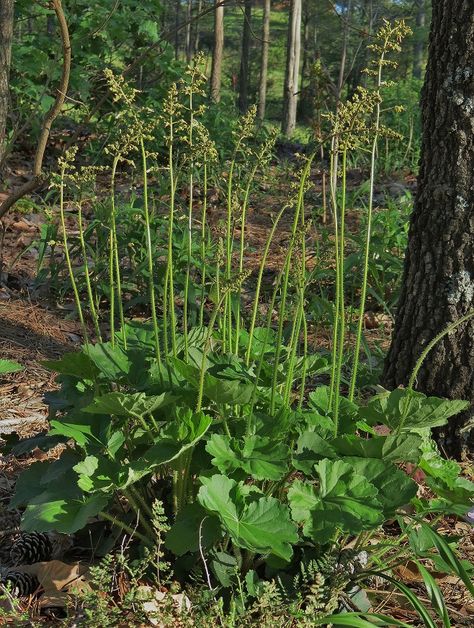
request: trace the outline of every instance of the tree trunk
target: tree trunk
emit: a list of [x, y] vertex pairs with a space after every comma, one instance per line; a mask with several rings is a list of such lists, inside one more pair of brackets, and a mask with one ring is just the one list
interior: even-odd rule
[[192, 56], [192, 0], [187, 0], [186, 15], [186, 35], [185, 39], [186, 39], [185, 43], [186, 53], [186, 60], [188, 64], [191, 62]]
[[336, 98], [338, 103], [340, 102], [343, 88], [344, 87], [347, 56], [349, 29], [351, 20], [352, 6], [352, 0], [347, 0], [345, 8], [344, 19], [343, 38], [343, 42], [342, 46], [338, 80], [337, 87], [337, 94]]
[[211, 78], [211, 97], [214, 102], [219, 102], [221, 94], [220, 93], [221, 87], [222, 65], [224, 42], [224, 5], [219, 6], [219, 0], [215, 0], [216, 6], [214, 14], [214, 46], [212, 59]]
[[174, 32], [175, 38], [174, 45], [175, 59], [179, 59], [180, 37], [180, 22], [181, 4], [181, 0], [176, 0], [175, 3], [175, 34]]
[[[405, 384], [424, 346], [449, 324], [473, 309], [474, 305], [474, 13], [471, 0], [433, 0], [433, 9], [428, 63], [422, 99], [423, 138], [418, 190], [411, 222], [402, 288], [392, 343], [385, 365], [384, 384], [389, 388]], [[474, 324], [471, 320], [443, 338], [428, 355], [418, 375], [417, 389], [427, 394], [442, 397], [474, 400]], [[467, 429], [459, 430], [473, 415], [472, 411], [453, 419], [440, 436], [444, 449], [452, 455], [458, 455], [469, 439]]]
[[239, 75], [239, 94], [238, 105], [241, 113], [245, 113], [248, 108], [249, 76], [250, 43], [251, 31], [252, 0], [245, 0], [244, 21], [243, 25], [242, 38], [241, 59]]
[[14, 9], [14, 0], [0, 0], [0, 164], [2, 163], [6, 148], [6, 131], [10, 97], [9, 88], [9, 80], [11, 60], [11, 53], [13, 33]]
[[415, 0], [416, 18], [415, 42], [413, 52], [413, 77], [420, 80], [422, 77], [423, 64], [424, 48], [424, 31], [426, 16], [426, 11], [425, 0]]
[[298, 96], [299, 69], [301, 42], [301, 11], [302, 7], [301, 0], [291, 0], [289, 21], [287, 43], [287, 53], [283, 104], [282, 133], [287, 137], [291, 137], [296, 127], [296, 120]]
[[193, 48], [194, 54], [197, 54], [199, 50], [200, 30], [200, 19], [199, 17], [202, 11], [203, 4], [202, 0], [198, 0], [197, 16], [195, 21], [194, 38]]
[[270, 26], [271, 0], [264, 0], [263, 14], [262, 33], [261, 55], [260, 76], [259, 88], [258, 107], [257, 115], [259, 120], [263, 121], [265, 117], [268, 75], [268, 61], [270, 37]]

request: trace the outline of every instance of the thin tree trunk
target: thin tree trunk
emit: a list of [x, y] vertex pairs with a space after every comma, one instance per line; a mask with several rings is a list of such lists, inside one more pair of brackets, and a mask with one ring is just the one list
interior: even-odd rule
[[424, 47], [423, 39], [426, 16], [426, 9], [425, 0], [415, 0], [416, 16], [416, 25], [413, 61], [413, 77], [417, 79], [422, 79]]
[[212, 59], [211, 78], [211, 97], [214, 102], [220, 102], [221, 92], [222, 64], [224, 44], [224, 5], [219, 5], [219, 0], [215, 0], [216, 7], [214, 14], [215, 18], [214, 23], [214, 47]]
[[9, 82], [11, 59], [11, 53], [13, 33], [14, 9], [14, 0], [0, 0], [0, 164], [2, 163], [6, 148], [6, 131], [8, 115], [10, 94], [9, 89]]
[[181, 1], [182, 0], [175, 0], [175, 39], [174, 43], [175, 53], [175, 59], [179, 59], [180, 29], [179, 30], [180, 25]]
[[298, 95], [299, 70], [301, 42], [301, 11], [302, 7], [301, 0], [291, 0], [288, 32], [287, 43], [287, 54], [285, 78], [283, 103], [282, 132], [286, 137], [291, 137], [296, 127]]
[[268, 60], [269, 54], [270, 30], [271, 0], [264, 0], [263, 14], [262, 33], [261, 58], [258, 105], [257, 115], [259, 120], [263, 121], [265, 117], [267, 91], [268, 73]]
[[[193, 48], [194, 54], [198, 53], [200, 38], [200, 20], [197, 16], [195, 23], [194, 39]], [[198, 16], [201, 14], [203, 5], [203, 1], [202, 0], [198, 0], [198, 4], [197, 15]]]
[[302, 27], [303, 33], [303, 48], [302, 61], [301, 76], [303, 81], [307, 78], [310, 61], [310, 17], [309, 6], [306, 2], [303, 7]]
[[[391, 347], [385, 364], [384, 385], [390, 388], [406, 384], [417, 360], [425, 346], [452, 322], [474, 309], [474, 53], [474, 11], [470, 0], [434, 0], [428, 63], [422, 97], [423, 137], [418, 189], [411, 221], [402, 288]], [[426, 394], [442, 397], [474, 400], [474, 324], [472, 320], [443, 338], [429, 353], [418, 375], [416, 388]], [[473, 415], [472, 409], [465, 415], [452, 419], [441, 437], [444, 450], [456, 456], [468, 443], [468, 431], [461, 429]]]
[[185, 43], [186, 53], [186, 60], [188, 64], [191, 62], [192, 56], [192, 34], [191, 30], [192, 26], [192, 0], [187, 0], [186, 13], [186, 39]]
[[241, 61], [239, 75], [239, 94], [238, 105], [241, 113], [245, 113], [248, 108], [249, 84], [249, 71], [250, 49], [251, 27], [252, 4], [252, 0], [245, 0], [244, 19], [242, 35]]
[[339, 103], [342, 95], [342, 90], [344, 86], [347, 56], [348, 42], [349, 29], [351, 17], [352, 9], [352, 0], [347, 0], [346, 5], [346, 9], [344, 17], [343, 40], [343, 44], [341, 53], [341, 57], [338, 80], [337, 87], [337, 103]]

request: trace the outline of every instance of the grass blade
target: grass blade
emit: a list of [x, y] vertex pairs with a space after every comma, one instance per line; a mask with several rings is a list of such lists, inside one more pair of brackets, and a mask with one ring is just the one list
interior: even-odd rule
[[417, 612], [427, 628], [437, 628], [436, 624], [430, 615], [428, 610], [409, 587], [386, 574], [380, 573], [378, 575], [393, 584], [399, 591], [403, 593], [409, 602]]
[[429, 571], [420, 562], [416, 561], [419, 570], [424, 582], [430, 600], [433, 607], [443, 622], [443, 628], [451, 628], [451, 623], [444, 599], [443, 595], [437, 583]]
[[374, 626], [395, 626], [403, 628], [411, 628], [409, 624], [382, 614], [372, 613], [353, 613], [343, 613], [327, 616], [322, 618], [314, 619], [314, 625], [323, 625], [325, 626], [329, 624], [336, 626], [348, 626], [352, 628], [374, 628]]
[[474, 584], [464, 567], [451, 548], [445, 539], [435, 531], [428, 524], [422, 524], [422, 528], [430, 538], [444, 561], [450, 566], [453, 571], [463, 582], [466, 587], [474, 598]]

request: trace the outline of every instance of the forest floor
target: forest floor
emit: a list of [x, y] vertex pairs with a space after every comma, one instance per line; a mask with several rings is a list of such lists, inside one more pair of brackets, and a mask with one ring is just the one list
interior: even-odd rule
[[[80, 323], [72, 318], [74, 308], [71, 302], [52, 303], [44, 289], [35, 289], [34, 282], [37, 269], [38, 250], [36, 244], [44, 217], [40, 211], [14, 211], [3, 220], [3, 237], [0, 233], [2, 269], [0, 279], [0, 357], [20, 362], [24, 367], [23, 371], [0, 378], [0, 435], [15, 431], [24, 437], [39, 433], [47, 428], [47, 408], [43, 399], [44, 393], [55, 387], [54, 375], [42, 365], [42, 361], [60, 357], [64, 352], [76, 350], [83, 343]], [[264, 188], [250, 209], [248, 235], [251, 247], [246, 259], [246, 267], [254, 271], [258, 266], [261, 253], [275, 210], [279, 208], [287, 190], [287, 184], [281, 176], [278, 186], [272, 185], [271, 197]], [[435, 577], [444, 594], [453, 619], [453, 626], [473, 626], [474, 604], [454, 576], [438, 573]], [[15, 459], [10, 455], [0, 457], [0, 502], [5, 508], [12, 493], [19, 470], [44, 456], [41, 451], [36, 450], [30, 455]], [[378, 602], [377, 612], [390, 613], [402, 621], [415, 622], [416, 615], [403, 596], [388, 590], [383, 583], [377, 583], [373, 593]], [[381, 313], [369, 312], [366, 317], [366, 336], [369, 344], [386, 349], [390, 341], [391, 327], [390, 319]], [[474, 538], [471, 525], [452, 517], [445, 519], [442, 525], [450, 535], [463, 539], [460, 543], [463, 558], [474, 562]], [[276, 270], [280, 268], [290, 231], [289, 217], [280, 227], [272, 248], [267, 267], [267, 281], [271, 283]], [[423, 599], [421, 576], [412, 564], [400, 566], [398, 576]], [[314, 350], [330, 347], [331, 335], [329, 328], [311, 329], [310, 338], [311, 346]], [[349, 212], [348, 229], [356, 232], [358, 228], [358, 214]], [[210, 209], [210, 223], [216, 222], [221, 209], [216, 206]], [[474, 480], [472, 465], [466, 465], [467, 476]], [[428, 490], [420, 479], [420, 493], [425, 495]], [[11, 181], [21, 180], [21, 168]], [[359, 175], [355, 172], [352, 175], [355, 186]], [[321, 193], [317, 185], [314, 194]]]

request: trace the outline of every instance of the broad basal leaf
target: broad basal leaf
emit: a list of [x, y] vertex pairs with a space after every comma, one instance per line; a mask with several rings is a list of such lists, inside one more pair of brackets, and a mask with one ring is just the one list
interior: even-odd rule
[[401, 435], [378, 436], [373, 436], [369, 438], [365, 438], [355, 435], [345, 435], [335, 439], [330, 439], [329, 444], [336, 452], [335, 456], [326, 456], [329, 457], [354, 456], [366, 458], [374, 458], [397, 462], [408, 462], [415, 463], [419, 461], [421, 454], [420, 448], [422, 443], [422, 438], [415, 434], [399, 434]]
[[87, 493], [102, 492], [110, 493], [112, 491], [125, 489], [129, 486], [152, 472], [152, 469], [148, 463], [140, 460], [129, 463], [122, 463], [108, 459], [104, 456], [87, 456], [84, 460], [74, 466], [74, 470], [79, 475], [77, 483], [80, 488]]
[[198, 441], [204, 436], [212, 422], [212, 418], [202, 412], [193, 413], [189, 410], [180, 415], [162, 431], [160, 436], [155, 439], [155, 444], [143, 454], [143, 460], [149, 464], [150, 468], [163, 464], [167, 464], [175, 460], [187, 450], [195, 446]]
[[[261, 327], [256, 327], [253, 332], [250, 356], [252, 360], [256, 360], [261, 356], [262, 352], [269, 353], [273, 353], [276, 340], [276, 334], [275, 330]], [[245, 330], [241, 330], [239, 340], [242, 347], [247, 351], [250, 340], [250, 334]]]
[[408, 389], [399, 388], [393, 391], [381, 394], [372, 399], [365, 408], [360, 408], [359, 415], [370, 424], [385, 424], [394, 431], [408, 431], [414, 429], [439, 427], [447, 423], [449, 418], [464, 410], [469, 406], [469, 402], [458, 400], [448, 400], [435, 397], [427, 397], [421, 393]]
[[132, 322], [134, 321], [125, 324], [124, 328], [116, 332], [115, 335], [116, 342], [124, 349], [123, 342], [123, 337], [125, 333], [127, 345], [127, 350], [133, 349], [141, 351], [148, 355], [155, 356], [155, 336], [153, 326], [152, 324]]
[[105, 508], [111, 497], [104, 494], [84, 495], [74, 496], [69, 489], [65, 486], [59, 489], [46, 491], [32, 500], [27, 507], [23, 517], [21, 526], [23, 530], [40, 532], [55, 531], [67, 534], [71, 534], [83, 528], [91, 517], [95, 516]]
[[168, 549], [172, 551], [175, 555], [180, 556], [188, 552], [195, 552], [199, 550], [200, 546], [204, 550], [208, 550], [222, 535], [221, 526], [217, 516], [209, 514], [199, 503], [192, 503], [186, 505], [178, 514], [174, 523], [169, 531], [166, 535], [165, 544]]
[[344, 460], [353, 468], [354, 473], [358, 473], [368, 479], [376, 488], [378, 492], [378, 499], [382, 505], [385, 516], [389, 516], [397, 509], [408, 504], [412, 498], [416, 496], [418, 486], [406, 473], [390, 463], [380, 460], [348, 457]]
[[[220, 378], [213, 375], [206, 371], [204, 378], [204, 383], [203, 388], [204, 396], [217, 404], [242, 405], [249, 403], [253, 392], [253, 384], [239, 379]], [[175, 368], [186, 381], [192, 386], [197, 389], [199, 387], [200, 375], [200, 369], [184, 362], [178, 359], [171, 360]]]
[[[341, 395], [339, 399], [339, 432], [344, 434], [354, 433], [356, 429], [356, 418], [359, 410], [358, 406]], [[321, 386], [309, 394], [309, 405], [326, 415], [331, 416], [332, 412], [329, 404], [330, 396], [329, 386]]]
[[79, 352], [71, 353], [66, 353], [58, 360], [53, 360], [43, 361], [42, 364], [51, 370], [59, 373], [83, 379], [92, 380], [97, 377], [100, 372], [92, 359], [83, 351]]
[[354, 473], [350, 465], [338, 460], [334, 461], [323, 459], [314, 468], [320, 480], [318, 489], [314, 486], [310, 486], [298, 480], [293, 483], [288, 493], [288, 497], [294, 519], [303, 523], [304, 533], [318, 543], [325, 543], [332, 538], [336, 530], [351, 534], [356, 534], [362, 530], [376, 527], [383, 522], [382, 507], [378, 499], [378, 492], [375, 486], [361, 475]]
[[282, 443], [275, 442], [266, 437], [252, 436], [236, 439], [221, 435], [213, 434], [206, 445], [206, 449], [213, 457], [212, 463], [224, 474], [231, 473], [237, 469], [241, 469], [256, 480], [280, 480], [288, 470], [289, 448]]
[[159, 408], [164, 406], [174, 400], [174, 397], [168, 393], [154, 396], [147, 396], [144, 392], [132, 393], [113, 392], [94, 398], [93, 402], [82, 411], [94, 414], [109, 414], [119, 416], [125, 416], [142, 417], [152, 413]]
[[112, 382], [126, 378], [130, 370], [131, 364], [124, 350], [122, 350], [118, 344], [113, 347], [110, 342], [88, 345], [87, 350], [88, 355], [105, 379]]
[[238, 484], [234, 481], [222, 475], [215, 475], [210, 478], [201, 477], [201, 481], [203, 485], [199, 491], [198, 500], [204, 508], [218, 516], [227, 532], [238, 546], [255, 552], [267, 554], [274, 554], [286, 560], [290, 560], [292, 553], [292, 544], [296, 543], [298, 539], [297, 529], [290, 519], [288, 508], [276, 499], [269, 497], [258, 497], [253, 492], [249, 503], [242, 492], [243, 484]]
[[330, 443], [330, 439], [324, 438], [315, 431], [307, 430], [298, 437], [296, 453], [293, 458], [293, 466], [297, 469], [303, 472], [308, 476], [314, 475], [314, 467], [317, 462], [323, 458], [328, 458], [332, 459], [337, 457], [337, 453], [335, 449]]
[[34, 498], [46, 490], [48, 478], [62, 484], [69, 484], [72, 492], [76, 484], [76, 478], [72, 468], [75, 463], [77, 463], [77, 459], [68, 458], [68, 464], [64, 464], [60, 459], [56, 461], [46, 461], [34, 463], [22, 472], [17, 481], [15, 487], [15, 492], [10, 502], [11, 507], [25, 506]]

